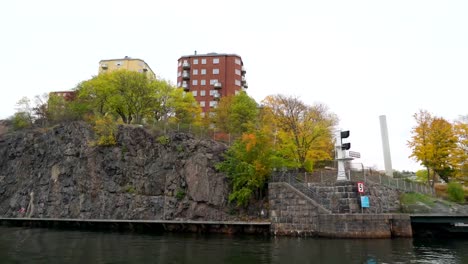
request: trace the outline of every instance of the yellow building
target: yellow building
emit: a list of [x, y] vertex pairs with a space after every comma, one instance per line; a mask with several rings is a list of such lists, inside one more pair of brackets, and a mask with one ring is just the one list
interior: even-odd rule
[[122, 59], [118, 59], [102, 60], [99, 63], [99, 73], [109, 72], [121, 69], [125, 69], [131, 71], [135, 71], [148, 74], [147, 75], [151, 80], [156, 78], [155, 74], [149, 66], [145, 61], [140, 59], [132, 58], [126, 56]]

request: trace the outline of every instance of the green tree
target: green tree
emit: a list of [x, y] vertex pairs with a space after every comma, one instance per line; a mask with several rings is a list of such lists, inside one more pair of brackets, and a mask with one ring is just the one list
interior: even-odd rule
[[108, 113], [117, 114], [121, 118], [123, 122], [128, 124], [133, 123], [142, 123], [144, 117], [151, 114], [156, 103], [156, 85], [151, 83], [159, 81], [148, 79], [146, 75], [138, 72], [123, 70], [120, 70], [98, 75], [89, 80], [82, 83], [78, 86], [78, 97], [88, 102], [94, 111], [101, 115]]
[[10, 118], [12, 122], [13, 128], [17, 130], [28, 128], [32, 126], [32, 124], [30, 120], [30, 116], [27, 113], [23, 112], [17, 112], [13, 115], [14, 116]]
[[217, 107], [214, 111], [213, 123], [215, 124], [218, 129], [226, 133], [230, 133], [236, 136], [242, 135], [242, 134], [253, 130], [257, 121], [259, 112], [258, 109], [258, 105], [254, 99], [250, 97], [244, 92], [241, 92], [236, 95], [222, 97]]
[[47, 106], [45, 112], [47, 119], [48, 123], [57, 123], [67, 121], [71, 121], [78, 120], [82, 119], [83, 115], [88, 111], [88, 105], [79, 101], [68, 101], [63, 97], [52, 94], [50, 94], [47, 102]]
[[196, 122], [200, 117], [200, 110], [191, 94], [185, 93], [180, 89], [176, 89], [166, 81], [150, 79], [144, 74], [132, 71], [120, 70], [101, 74], [79, 84], [78, 89], [78, 97], [82, 102], [86, 102], [96, 114], [102, 116], [106, 114], [112, 114], [120, 117], [123, 122], [127, 124], [134, 123], [141, 124], [146, 120], [150, 120], [167, 122], [172, 119], [178, 122]]
[[422, 182], [428, 182], [428, 171], [426, 170], [419, 170], [415, 172], [417, 179], [417, 181]]
[[226, 154], [225, 159], [222, 163], [218, 164], [218, 169], [226, 173], [231, 180], [232, 190], [228, 200], [236, 202], [238, 206], [246, 206], [249, 202], [252, 196], [255, 195], [257, 199], [262, 197], [266, 182], [274, 165], [274, 158], [273, 151], [271, 147], [271, 140], [267, 137], [258, 132], [253, 134], [245, 133], [232, 145]]
[[16, 107], [16, 113], [13, 118], [13, 123], [14, 127], [19, 128], [24, 128], [29, 127], [33, 125], [35, 119], [33, 113], [33, 108], [31, 105], [30, 99], [27, 97], [23, 97], [17, 102]]
[[111, 108], [121, 117], [123, 122], [129, 124], [134, 120], [136, 124], [141, 124], [144, 116], [150, 114], [154, 104], [155, 91], [153, 86], [149, 84], [150, 82], [146, 75], [139, 72], [120, 70], [109, 73], [111, 74], [111, 86], [114, 91], [114, 95], [110, 99]]
[[193, 93], [186, 93], [180, 88], [171, 90], [170, 98], [166, 108], [169, 108], [163, 111], [167, 114], [171, 114], [172, 120], [175, 122], [185, 124], [197, 124], [201, 122], [201, 109], [192, 94]]

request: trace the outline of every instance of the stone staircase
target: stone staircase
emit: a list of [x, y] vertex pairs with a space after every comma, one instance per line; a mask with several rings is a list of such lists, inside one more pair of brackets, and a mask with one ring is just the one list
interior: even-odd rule
[[314, 201], [325, 209], [333, 213], [339, 214], [360, 213], [385, 213], [397, 211], [399, 207], [397, 190], [381, 184], [368, 182], [367, 181], [364, 195], [368, 196], [370, 200], [370, 208], [361, 208], [360, 203], [360, 195], [357, 190], [357, 186], [355, 181], [339, 181], [323, 183], [306, 183], [292, 173], [279, 173], [272, 176], [271, 182], [283, 182], [288, 184]]
[[313, 200], [326, 209], [333, 213], [360, 213], [360, 199], [357, 193], [357, 188], [353, 182], [347, 181], [326, 184], [314, 183], [305, 183], [295, 177], [288, 175], [275, 175], [272, 179], [273, 182], [283, 182], [287, 183], [297, 190]]

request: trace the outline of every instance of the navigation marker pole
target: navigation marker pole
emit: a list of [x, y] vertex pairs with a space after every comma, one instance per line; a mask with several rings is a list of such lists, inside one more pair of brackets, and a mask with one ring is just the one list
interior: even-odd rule
[[338, 164], [337, 181], [343, 181], [347, 180], [345, 168], [345, 161], [350, 160], [354, 159], [346, 156], [346, 150], [349, 150], [351, 146], [351, 143], [344, 143], [341, 141], [345, 138], [348, 138], [350, 134], [349, 131], [338, 131], [336, 137], [335, 145], [336, 157]]

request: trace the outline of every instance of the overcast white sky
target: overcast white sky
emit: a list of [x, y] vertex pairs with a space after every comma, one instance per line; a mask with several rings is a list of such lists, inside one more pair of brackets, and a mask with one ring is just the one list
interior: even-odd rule
[[212, 52], [241, 54], [247, 70], [248, 93], [258, 101], [269, 95], [278, 93], [297, 96], [310, 105], [317, 102], [326, 104], [340, 119], [340, 127], [351, 131], [352, 150], [360, 152], [364, 165], [384, 169], [379, 122], [379, 115], [387, 115], [391, 153], [394, 170], [417, 170], [419, 166], [407, 157], [411, 154], [406, 144], [414, 123], [412, 115], [421, 108], [452, 121], [468, 112], [468, 1], [397, 1], [329, 1], [279, 0], [259, 1], [181, 0], [177, 1], [143, 0], [82, 0], [78, 1], [48, 0], [17, 0], [0, 2], [0, 74], [1, 78], [0, 119], [10, 117], [14, 112], [15, 103], [23, 96], [31, 97], [51, 91], [66, 90], [97, 73], [99, 60], [129, 56], [144, 59], [159, 76], [175, 83], [177, 60], [181, 55]]

